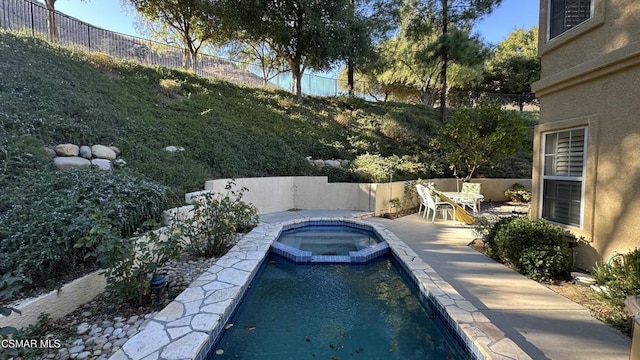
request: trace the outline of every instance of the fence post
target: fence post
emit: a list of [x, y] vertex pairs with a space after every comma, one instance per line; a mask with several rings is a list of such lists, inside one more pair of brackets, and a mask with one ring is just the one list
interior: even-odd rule
[[87, 27], [87, 35], [88, 39], [87, 44], [88, 42], [88, 48], [90, 52], [91, 50], [91, 27], [89, 24]]
[[33, 3], [30, 3], [30, 7], [31, 23], [32, 36], [35, 37], [35, 25], [33, 9]]

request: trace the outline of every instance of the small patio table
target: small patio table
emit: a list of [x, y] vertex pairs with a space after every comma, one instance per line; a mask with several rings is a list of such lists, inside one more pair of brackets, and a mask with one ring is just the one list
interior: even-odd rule
[[475, 204], [474, 213], [479, 212], [480, 208], [480, 202], [484, 200], [484, 195], [476, 193], [451, 192], [442, 192], [442, 194], [459, 204]]

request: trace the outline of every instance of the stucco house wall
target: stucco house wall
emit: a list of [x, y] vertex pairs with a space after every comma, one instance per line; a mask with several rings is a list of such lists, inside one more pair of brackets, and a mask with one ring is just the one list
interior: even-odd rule
[[616, 252], [625, 253], [640, 246], [640, 2], [636, 0], [592, 0], [592, 18], [553, 39], [548, 41], [548, 12], [549, 0], [541, 0], [539, 46], [542, 63], [541, 80], [532, 86], [540, 102], [540, 121], [535, 131], [534, 146], [532, 217], [540, 217], [542, 206], [542, 170], [544, 153], [543, 140], [546, 133], [583, 126], [587, 127], [586, 162], [584, 166], [582, 227], [564, 226], [571, 232], [586, 239], [577, 249], [576, 266], [589, 270], [598, 261], [605, 260]]

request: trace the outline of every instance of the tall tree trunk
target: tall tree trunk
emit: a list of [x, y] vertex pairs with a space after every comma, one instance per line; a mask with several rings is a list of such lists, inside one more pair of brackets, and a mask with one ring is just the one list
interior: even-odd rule
[[[348, 94], [350, 97], [354, 95], [355, 88], [354, 79], [354, 64], [353, 57], [349, 56], [347, 60], [347, 80]], [[355, 14], [355, 0], [351, 0], [350, 3], [349, 10], [351, 14], [350, 18], [353, 18]], [[349, 39], [349, 40], [353, 46], [354, 41], [353, 39]], [[353, 49], [349, 49], [350, 51]]]
[[297, 102], [302, 102], [302, 88], [301, 83], [303, 72], [300, 63], [290, 59], [289, 63], [292, 74], [292, 90], [296, 96]]
[[354, 96], [355, 89], [354, 76], [354, 65], [353, 61], [351, 57], [350, 56], [347, 62], [347, 66], [348, 94], [350, 96]]
[[189, 70], [190, 66], [190, 64], [189, 64], [191, 56], [188, 49], [187, 50], [186, 45], [183, 51], [183, 66], [185, 70]]
[[48, 15], [47, 22], [49, 34], [49, 41], [53, 42], [57, 42], [58, 38], [58, 32], [56, 20], [55, 5], [55, 0], [46, 0], [46, 6], [48, 11]]
[[[448, 46], [445, 42], [443, 45], [441, 57], [442, 64], [440, 78], [441, 76], [440, 101], [440, 115], [442, 123], [447, 121], [447, 109], [446, 105], [447, 89], [447, 78], [448, 56]], [[442, 0], [443, 21], [442, 28], [442, 40], [446, 42], [446, 38], [448, 31], [448, 0]]]
[[428, 87], [424, 85], [422, 85], [421, 88], [421, 93], [420, 100], [423, 105], [428, 105]]

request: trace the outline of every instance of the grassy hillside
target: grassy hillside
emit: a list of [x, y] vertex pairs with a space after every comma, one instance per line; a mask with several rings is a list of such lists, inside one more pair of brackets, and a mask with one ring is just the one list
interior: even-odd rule
[[[445, 169], [440, 156], [428, 149], [429, 137], [438, 125], [433, 109], [418, 106], [390, 103], [368, 103], [361, 100], [342, 98], [309, 98], [301, 105], [287, 92], [244, 87], [221, 81], [200, 78], [188, 73], [118, 61], [106, 55], [53, 46], [39, 39], [0, 31], [0, 188], [0, 274], [9, 271], [25, 280], [25, 288], [56, 285], [59, 280], [87, 270], [103, 260], [104, 246], [135, 234], [150, 219], [158, 219], [162, 210], [181, 203], [185, 192], [200, 190], [206, 179], [224, 177], [327, 174], [334, 181], [371, 181], [388, 179], [387, 169], [392, 163], [396, 168], [394, 179], [440, 176]], [[126, 166], [110, 172], [95, 170], [55, 171], [44, 149], [61, 143], [114, 145], [121, 149]], [[316, 159], [340, 158], [353, 161], [350, 169], [315, 169], [305, 159], [310, 156]], [[170, 153], [162, 149], [170, 145], [185, 147], [185, 152]]]
[[[370, 153], [384, 156], [412, 156], [411, 161], [418, 164], [406, 177], [429, 176], [434, 169], [438, 174], [442, 166], [428, 154], [427, 143], [434, 124], [433, 109], [403, 104], [376, 104], [340, 98], [309, 98], [302, 104], [296, 103], [288, 92], [247, 88], [220, 81], [202, 79], [183, 72], [140, 66], [132, 63], [116, 61], [102, 54], [90, 54], [52, 46], [44, 42], [7, 33], [0, 33], [0, 73], [3, 79], [0, 89], [3, 133], [13, 136], [24, 135], [46, 147], [67, 141], [81, 145], [98, 143], [117, 146], [122, 149], [128, 170], [175, 189], [178, 194], [199, 189], [206, 178], [227, 177], [313, 174], [304, 157], [355, 159], [360, 155]], [[161, 149], [169, 145], [183, 146], [186, 152], [170, 154]], [[337, 177], [348, 179], [347, 173]], [[373, 180], [364, 175], [362, 180]]]

